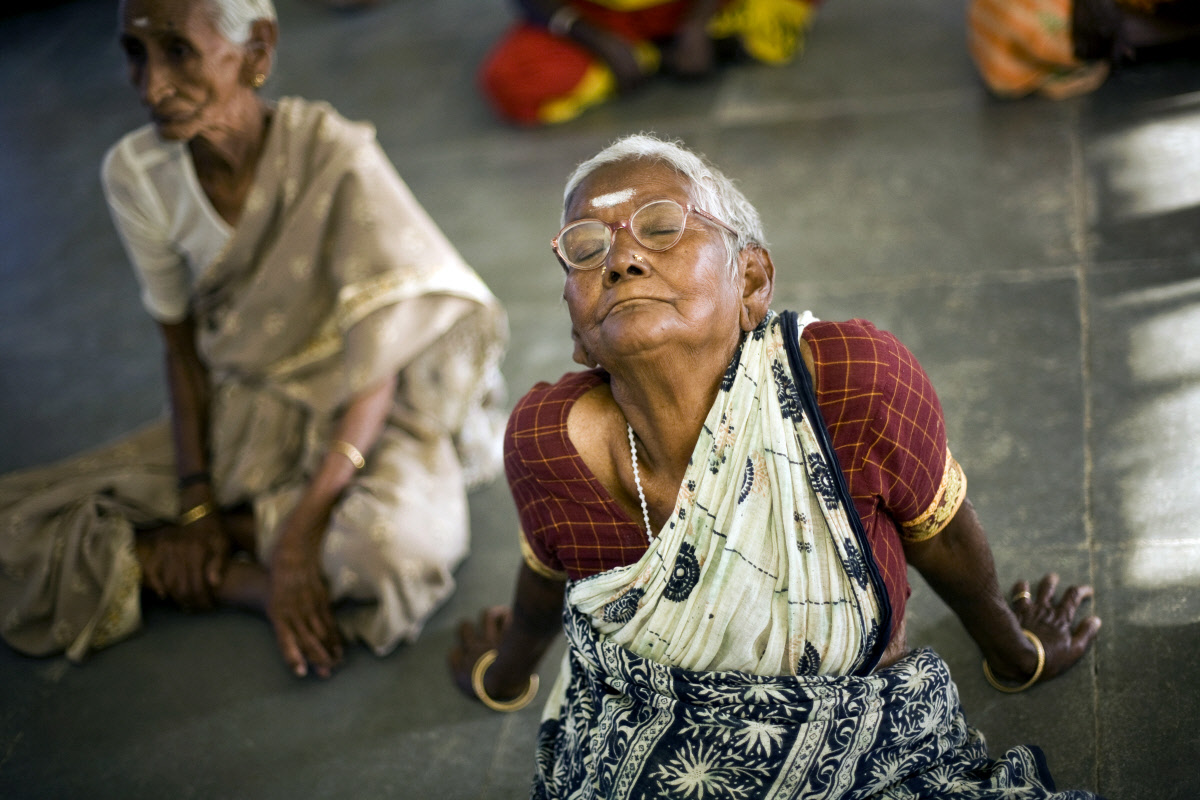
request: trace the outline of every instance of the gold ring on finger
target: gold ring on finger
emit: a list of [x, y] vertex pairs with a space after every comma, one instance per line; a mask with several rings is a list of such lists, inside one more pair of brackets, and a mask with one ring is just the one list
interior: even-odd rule
[[1019, 600], [1031, 601], [1032, 595], [1029, 589], [1013, 594], [1012, 601], [1014, 604]]

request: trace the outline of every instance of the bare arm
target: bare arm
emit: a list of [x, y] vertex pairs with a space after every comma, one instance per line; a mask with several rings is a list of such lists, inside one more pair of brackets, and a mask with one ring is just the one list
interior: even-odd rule
[[208, 418], [209, 398], [208, 373], [196, 350], [194, 321], [190, 318], [178, 324], [159, 324], [166, 350], [166, 372], [172, 412], [172, 425], [178, 474], [181, 478], [208, 472]]
[[667, 68], [677, 76], [689, 78], [699, 78], [711, 72], [715, 64], [714, 46], [707, 29], [708, 23], [720, 7], [720, 0], [697, 0], [692, 3], [673, 40], [667, 48], [664, 55]]
[[159, 324], [165, 347], [165, 367], [171, 411], [171, 419], [177, 473], [180, 480], [180, 514], [196, 509], [209, 509], [181, 527], [165, 529], [154, 536], [141, 551], [145, 581], [159, 596], [170, 598], [187, 608], [208, 608], [214, 604], [214, 593], [222, 580], [230, 548], [229, 539], [222, 528], [208, 471], [208, 422], [209, 400], [208, 373], [196, 350], [194, 322], [189, 318], [180, 323]]
[[[1076, 623], [1075, 616], [1080, 604], [1093, 595], [1090, 586], [1068, 587], [1060, 601], [1055, 599], [1058, 576], [1048, 575], [1043, 579], [1035, 596], [1011, 606], [1000, 590], [993, 559], [983, 528], [969, 500], [965, 500], [945, 530], [923, 542], [905, 544], [906, 557], [961, 620], [997, 677], [1021, 683], [1034, 674], [1037, 664], [1036, 650], [1020, 631], [1024, 628], [1035, 634], [1044, 645], [1046, 658], [1042, 679], [1048, 679], [1062, 673], [1084, 655], [1100, 627], [1099, 617], [1089, 616]], [[1021, 581], [1015, 588], [1019, 590], [1028, 585]]]
[[[357, 473], [356, 465], [342, 452], [331, 448], [285, 523], [269, 562], [270, 593], [268, 599], [267, 614], [274, 628], [279, 648], [290, 669], [298, 676], [306, 675], [310, 664], [321, 677], [328, 677], [342, 657], [342, 646], [321, 568], [321, 553], [332, 510]], [[369, 455], [381, 433], [392, 405], [397, 382], [394, 376], [355, 397], [348, 405], [336, 428], [334, 439], [351, 445], [365, 456]]]
[[495, 661], [485, 674], [483, 682], [489, 697], [498, 700], [512, 699], [524, 691], [539, 662], [562, 628], [561, 619], [565, 582], [541, 576], [523, 563], [518, 575], [512, 610], [501, 607], [484, 610], [478, 624], [464, 622], [460, 625], [458, 645], [450, 652], [449, 663], [456, 683], [466, 695], [476, 697], [471, 682], [472, 667], [487, 650], [496, 649], [498, 653]]

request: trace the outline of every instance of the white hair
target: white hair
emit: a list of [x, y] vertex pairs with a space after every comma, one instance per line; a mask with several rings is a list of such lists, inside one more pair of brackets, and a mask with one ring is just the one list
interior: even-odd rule
[[661, 139], [651, 134], [636, 134], [620, 138], [594, 156], [580, 164], [569, 177], [564, 192], [563, 225], [566, 221], [565, 211], [579, 185], [601, 167], [622, 162], [642, 160], [665, 164], [687, 180], [694, 189], [699, 206], [720, 219], [736, 231], [736, 239], [731, 241], [729, 235], [725, 236], [732, 264], [736, 264], [737, 254], [749, 246], [767, 247], [761, 218], [757, 210], [728, 177], [700, 155], [688, 150], [681, 142]]
[[278, 19], [272, 0], [207, 0], [215, 13], [215, 21], [220, 32], [233, 44], [241, 45], [247, 42], [251, 34], [253, 23], [262, 18], [273, 22]]

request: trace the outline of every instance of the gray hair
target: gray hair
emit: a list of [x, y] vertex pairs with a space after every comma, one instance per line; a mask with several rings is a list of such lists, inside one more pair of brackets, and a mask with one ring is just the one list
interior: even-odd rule
[[254, 22], [260, 19], [265, 19], [273, 22], [278, 19], [272, 0], [207, 0], [215, 13], [215, 21], [220, 32], [233, 44], [241, 45], [247, 43]]
[[686, 179], [694, 189], [699, 206], [732, 227], [737, 233], [735, 241], [731, 242], [726, 234], [726, 244], [731, 247], [731, 262], [736, 263], [736, 255], [749, 246], [767, 247], [761, 218], [757, 210], [730, 179], [703, 157], [686, 148], [681, 142], [660, 139], [652, 134], [636, 134], [620, 138], [594, 156], [580, 164], [569, 177], [564, 192], [563, 225], [567, 208], [573, 194], [585, 179], [602, 167], [627, 161], [643, 160], [665, 164]]

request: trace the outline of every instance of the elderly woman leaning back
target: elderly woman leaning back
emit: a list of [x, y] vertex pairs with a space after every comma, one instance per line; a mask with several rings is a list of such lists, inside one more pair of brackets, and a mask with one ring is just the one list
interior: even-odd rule
[[664, 797], [703, 785], [720, 797], [864, 796], [901, 785], [921, 796], [972, 796], [990, 786], [1028, 786], [1034, 795], [1052, 784], [1036, 751], [1022, 748], [990, 763], [979, 735], [966, 725], [944, 662], [929, 650], [910, 651], [905, 639], [906, 564], [913, 564], [957, 613], [985, 656], [988, 677], [998, 689], [1022, 689], [1063, 672], [1085, 652], [1100, 626], [1098, 618], [1074, 619], [1091, 588], [1071, 587], [1056, 600], [1056, 577], [1016, 585], [1011, 605], [1000, 591], [983, 529], [966, 496], [965, 478], [947, 448], [941, 408], [925, 374], [903, 344], [863, 320], [835, 323], [770, 312], [774, 273], [757, 212], [722, 173], [676, 144], [638, 135], [620, 140], [575, 170], [565, 190], [564, 227], [552, 244], [563, 269], [577, 361], [589, 369], [531, 389], [509, 417], [504, 463], [521, 522], [524, 557], [512, 608], [486, 610], [478, 624], [464, 623], [450, 663], [460, 689], [493, 708], [511, 710], [532, 699], [537, 662], [563, 626], [569, 645], [540, 730], [535, 797]]
[[120, 139], [105, 159], [102, 176], [109, 207], [165, 344], [171, 419], [96, 453], [0, 480], [1, 608], [5, 640], [25, 653], [82, 655], [130, 634], [139, 625], [141, 585], [189, 610], [234, 603], [264, 610], [289, 669], [327, 676], [340, 660], [344, 638], [360, 639], [381, 655], [414, 636], [453, 587], [452, 570], [468, 551], [466, 487], [499, 468], [498, 365], [506, 338], [505, 316], [495, 299], [412, 196], [376, 142], [372, 126], [347, 121], [327, 105], [290, 97], [270, 103], [259, 92], [271, 71], [279, 27], [270, 0], [123, 0], [118, 18], [130, 79], [152, 122]]

